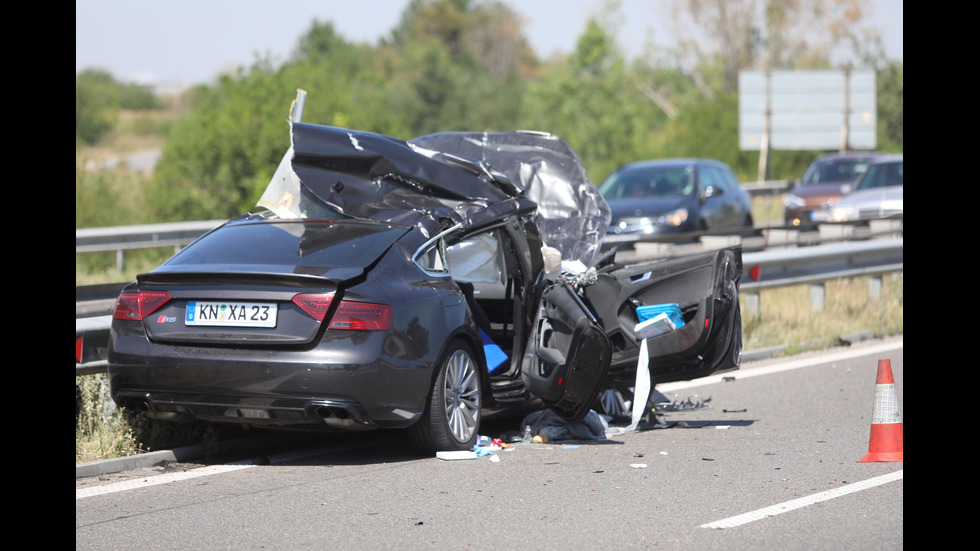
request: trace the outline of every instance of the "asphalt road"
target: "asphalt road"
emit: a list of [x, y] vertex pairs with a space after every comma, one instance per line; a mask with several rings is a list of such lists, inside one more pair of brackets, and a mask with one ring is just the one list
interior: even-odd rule
[[[869, 447], [878, 360], [888, 359], [896, 383], [890, 388], [903, 404], [903, 338], [864, 341], [847, 348], [743, 364], [732, 380], [714, 378], [657, 387], [671, 398], [709, 400], [704, 408], [661, 414], [664, 426], [597, 441], [570, 441], [517, 445], [477, 459], [449, 461], [413, 454], [398, 433], [366, 433], [342, 438], [320, 437], [264, 449], [249, 458], [212, 464], [178, 462], [100, 476], [76, 477], [76, 549], [137, 548], [144, 550], [190, 547], [201, 549], [505, 549], [510, 548], [567, 549], [901, 549], [903, 545], [903, 462], [858, 463]], [[488, 425], [488, 430], [507, 430], [508, 423]]]

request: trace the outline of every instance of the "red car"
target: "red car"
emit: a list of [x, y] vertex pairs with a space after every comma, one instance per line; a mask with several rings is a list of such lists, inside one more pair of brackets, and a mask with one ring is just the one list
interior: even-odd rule
[[843, 153], [821, 155], [808, 166], [803, 176], [792, 191], [788, 193], [784, 202], [784, 219], [787, 224], [798, 225], [812, 221], [812, 212], [826, 209], [837, 203], [852, 187], [875, 158], [880, 157], [880, 153], [860, 152]]

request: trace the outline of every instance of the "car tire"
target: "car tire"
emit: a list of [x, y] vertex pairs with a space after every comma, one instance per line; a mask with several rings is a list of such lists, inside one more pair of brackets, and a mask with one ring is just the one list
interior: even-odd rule
[[425, 408], [419, 421], [409, 428], [409, 435], [415, 447], [421, 452], [429, 454], [441, 451], [470, 450], [476, 441], [482, 412], [482, 379], [479, 364], [470, 347], [460, 340], [454, 340], [449, 345], [438, 367]]

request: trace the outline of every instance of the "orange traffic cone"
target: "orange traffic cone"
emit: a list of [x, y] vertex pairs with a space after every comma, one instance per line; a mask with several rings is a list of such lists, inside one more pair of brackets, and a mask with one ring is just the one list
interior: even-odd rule
[[873, 414], [869, 446], [869, 453], [856, 462], [903, 462], [903, 425], [900, 412], [889, 359], [879, 359], [878, 366]]

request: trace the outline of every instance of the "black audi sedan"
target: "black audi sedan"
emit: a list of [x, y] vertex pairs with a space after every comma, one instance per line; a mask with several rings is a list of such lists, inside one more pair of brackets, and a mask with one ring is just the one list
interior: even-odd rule
[[140, 275], [120, 294], [112, 320], [107, 371], [114, 402], [160, 420], [199, 420], [278, 428], [337, 430], [404, 429], [420, 451], [471, 449], [483, 415], [535, 399], [571, 422], [583, 419], [603, 389], [632, 387], [639, 362], [638, 307], [663, 303], [677, 304], [685, 324], [647, 341], [652, 383], [691, 379], [739, 367], [741, 347], [738, 287], [742, 270], [740, 249], [732, 248], [640, 266], [622, 266], [600, 251], [610, 212], [568, 144], [554, 135], [530, 132], [436, 134], [406, 141], [372, 133], [291, 121], [289, 147], [256, 209], [207, 233], [154, 270]]

